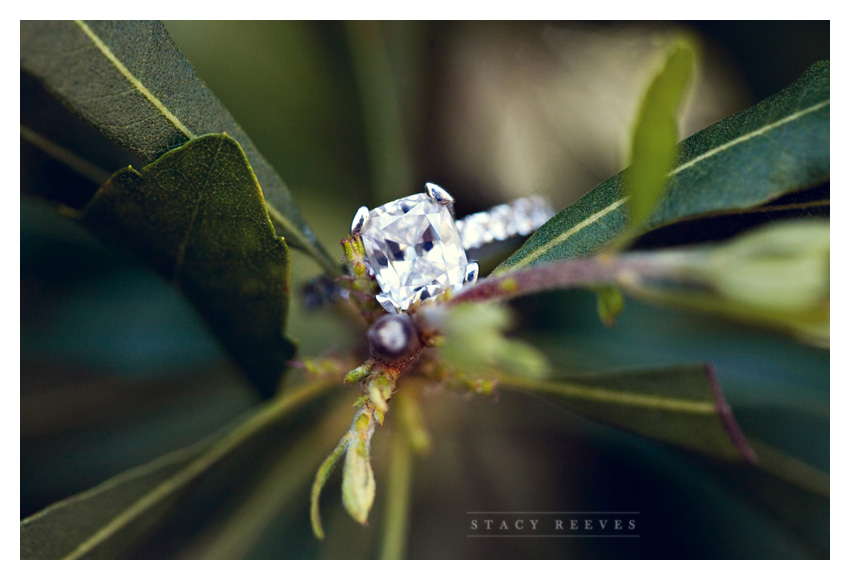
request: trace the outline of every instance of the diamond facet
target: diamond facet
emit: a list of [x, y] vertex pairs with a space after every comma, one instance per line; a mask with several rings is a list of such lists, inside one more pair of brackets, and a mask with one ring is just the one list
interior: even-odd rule
[[464, 283], [468, 260], [448, 207], [437, 203], [424, 192], [396, 200], [371, 211], [364, 227], [360, 233], [365, 247], [367, 259], [384, 294], [401, 311], [408, 309], [415, 300], [437, 296], [450, 288], [459, 289]]

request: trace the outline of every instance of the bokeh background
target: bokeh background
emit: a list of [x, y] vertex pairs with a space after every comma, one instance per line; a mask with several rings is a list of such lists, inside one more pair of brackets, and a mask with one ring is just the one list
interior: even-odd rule
[[[698, 77], [680, 126], [683, 138], [790, 85], [814, 61], [829, 58], [829, 22], [546, 23], [474, 22], [219, 22], [165, 22], [176, 44], [281, 175], [324, 245], [336, 256], [355, 210], [419, 191], [426, 180], [438, 183], [455, 196], [460, 216], [531, 192], [544, 194], [559, 210], [626, 165], [629, 133], [639, 98], [667, 37], [684, 31], [698, 39], [702, 49]], [[422, 396], [435, 445], [415, 466], [409, 554], [413, 558], [805, 558], [829, 556], [829, 503], [789, 485], [601, 427], [534, 399], [503, 393], [495, 399], [469, 397], [427, 388]], [[157, 276], [103, 245], [62, 214], [51, 199], [82, 203], [98, 186], [58, 165], [22, 141], [21, 251], [21, 518], [132, 467], [197, 441], [258, 404], [259, 398], [180, 295]], [[786, 338], [692, 314], [629, 303], [613, 330], [599, 323], [592, 294], [560, 291], [516, 303], [523, 335], [567, 370], [604, 370], [711, 361], [744, 431], [824, 471], [829, 471], [829, 352], [794, 343]], [[338, 476], [331, 479], [321, 502], [329, 538], [322, 544], [312, 538], [308, 521], [309, 478], [348, 423], [354, 393], [346, 392], [310, 407], [239, 459], [227, 463], [202, 481], [153, 535], [140, 539], [130, 555], [138, 557], [374, 558], [382, 513], [381, 490], [393, 421], [375, 436], [378, 503], [367, 529], [351, 521], [341, 508]], [[641, 539], [468, 539], [469, 511], [641, 511]], [[289, 333], [299, 340], [301, 355], [346, 352], [362, 344], [362, 332], [328, 309], [308, 309], [299, 295], [291, 305]], [[320, 273], [308, 259], [293, 252], [293, 288]], [[282, 460], [295, 443], [302, 454], [298, 470]], [[312, 425], [320, 427], [322, 437], [301, 441]]]

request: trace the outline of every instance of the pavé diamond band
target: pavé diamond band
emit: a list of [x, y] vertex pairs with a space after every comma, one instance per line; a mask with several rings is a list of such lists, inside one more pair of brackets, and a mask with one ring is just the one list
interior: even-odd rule
[[456, 290], [466, 284], [475, 283], [478, 273], [478, 263], [468, 260], [466, 251], [497, 241], [531, 233], [552, 217], [554, 212], [542, 198], [534, 197], [496, 206], [489, 211], [477, 213], [456, 221], [449, 210], [455, 199], [436, 184], [427, 183], [425, 192], [398, 199], [370, 211], [364, 206], [357, 211], [351, 226], [351, 234], [361, 237], [366, 253], [366, 260], [382, 291], [376, 298], [384, 309], [392, 313], [405, 311], [415, 302], [437, 296], [449, 289]]

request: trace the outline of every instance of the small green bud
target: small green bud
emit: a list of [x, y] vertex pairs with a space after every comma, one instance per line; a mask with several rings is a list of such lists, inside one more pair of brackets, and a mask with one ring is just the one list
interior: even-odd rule
[[503, 333], [511, 324], [512, 318], [510, 310], [504, 305], [489, 303], [469, 303], [458, 305], [447, 312], [439, 319], [435, 318], [445, 339], [441, 349], [444, 359], [454, 368], [474, 373], [485, 373], [491, 369], [499, 369], [510, 372], [535, 377], [545, 376], [549, 370], [548, 362], [542, 354], [530, 345], [520, 340], [506, 338]]
[[614, 286], [601, 286], [593, 288], [597, 296], [597, 311], [602, 321], [606, 326], [610, 327], [614, 325], [616, 318], [624, 308], [624, 299], [622, 293]]
[[353, 265], [358, 261], [352, 244], [351, 238], [344, 238], [341, 243], [343, 247], [344, 254], [347, 260]]
[[377, 383], [374, 381], [369, 383], [368, 388], [368, 393], [369, 399], [376, 409], [384, 413], [388, 412], [388, 406], [387, 401], [383, 395], [382, 390]]
[[350, 371], [345, 375], [344, 380], [345, 383], [354, 383], [359, 382], [368, 376], [371, 371], [374, 362], [370, 359], [354, 369]]
[[510, 277], [506, 278], [499, 283], [500, 290], [504, 292], [512, 292], [516, 290], [518, 286], [515, 278]]
[[363, 411], [355, 417], [349, 433], [352, 437], [352, 441], [346, 452], [345, 464], [343, 470], [342, 497], [346, 509], [353, 518], [363, 525], [367, 524], [368, 516], [374, 501], [376, 489], [374, 474], [370, 462], [370, 443], [375, 427], [375, 422], [367, 411]]

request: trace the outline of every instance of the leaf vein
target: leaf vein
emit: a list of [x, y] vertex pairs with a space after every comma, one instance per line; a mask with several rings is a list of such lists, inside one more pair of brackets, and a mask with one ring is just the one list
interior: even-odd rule
[[[771, 131], [807, 115], [822, 109], [830, 104], [830, 99], [826, 99], [820, 102], [786, 116], [748, 132], [736, 138], [714, 147], [675, 168], [666, 176], [669, 178], [694, 167], [700, 168], [700, 163], [731, 148], [758, 137], [766, 135]], [[528, 265], [555, 247], [560, 245], [586, 228], [592, 225], [627, 202], [629, 198], [626, 194], [606, 207], [589, 216], [569, 229], [543, 244], [515, 263], [503, 269], [496, 269], [500, 273], [515, 270]]]
[[829, 105], [831, 99], [827, 99], [821, 102], [782, 118], [736, 138], [695, 157], [679, 166], [669, 173], [667, 177], [671, 177], [696, 165], [703, 161], [735, 146], [763, 135], [781, 126], [794, 121], [806, 115], [817, 111]]
[[619, 405], [654, 409], [664, 411], [712, 415], [717, 413], [717, 408], [714, 401], [700, 400], [692, 400], [629, 392], [617, 391], [595, 387], [589, 387], [566, 383], [554, 383], [542, 381], [535, 381], [512, 376], [501, 376], [500, 381], [505, 388], [519, 388], [540, 394], [550, 394], [566, 398]]
[[157, 109], [182, 133], [190, 140], [196, 136], [153, 94], [146, 87], [117, 57], [96, 33], [82, 20], [74, 21], [100, 51], [133, 86], [140, 93]]
[[604, 216], [620, 207], [626, 202], [628, 198], [624, 196], [601, 210], [589, 216], [569, 229], [559, 235], [548, 242], [542, 245], [512, 266], [503, 271], [514, 270], [529, 264], [554, 247], [559, 245], [585, 228], [600, 220]]
[[205, 182], [198, 190], [198, 194], [191, 218], [186, 230], [185, 234], [178, 248], [173, 273], [173, 281], [179, 285], [179, 276], [182, 269], [185, 257], [185, 252], [201, 206], [210, 181], [210, 177], [215, 167], [221, 152], [222, 142], [219, 142], [211, 164], [210, 169], [206, 174], [206, 178]]

